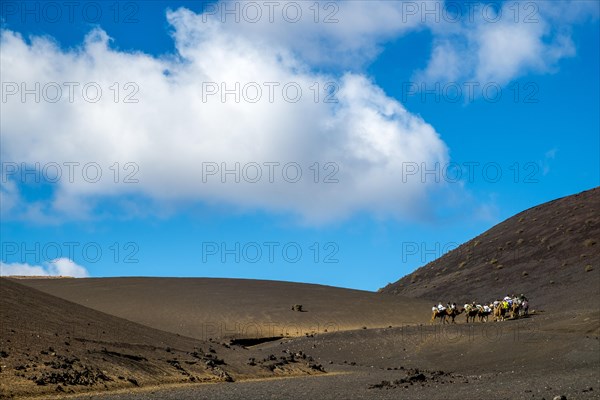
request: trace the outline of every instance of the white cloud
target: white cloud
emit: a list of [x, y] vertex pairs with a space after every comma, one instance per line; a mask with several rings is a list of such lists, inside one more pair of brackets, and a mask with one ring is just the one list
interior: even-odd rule
[[[61, 222], [57, 215], [50, 210], [52, 205], [40, 200], [34, 201], [29, 201], [23, 197], [15, 180], [0, 178], [0, 217], [3, 221], [12, 219], [21, 220], [34, 221], [41, 224], [57, 224]], [[84, 217], [80, 212], [79, 217]], [[76, 206], [73, 210], [78, 210]]]
[[[50, 208], [62, 215], [83, 215], [93, 199], [130, 194], [141, 195], [165, 204], [181, 202], [203, 202], [292, 214], [309, 223], [320, 223], [343, 218], [358, 212], [400, 216], [412, 214], [436, 183], [402, 182], [402, 166], [404, 162], [433, 164], [448, 161], [447, 148], [433, 128], [419, 117], [410, 113], [362, 74], [347, 73], [339, 78], [312, 72], [307, 64], [282, 47], [268, 46], [229, 30], [215, 21], [201, 22], [201, 16], [184, 9], [167, 14], [173, 26], [178, 58], [162, 59], [138, 53], [125, 53], [109, 48], [107, 35], [101, 30], [92, 31], [80, 49], [64, 51], [46, 39], [33, 38], [29, 45], [17, 34], [7, 30], [2, 33], [2, 69], [4, 82], [26, 82], [30, 88], [36, 82], [96, 82], [105, 90], [102, 99], [96, 104], [85, 102], [79, 90], [73, 103], [67, 101], [66, 89], [63, 101], [55, 103], [26, 101], [11, 97], [2, 107], [3, 159], [31, 163], [96, 162], [103, 167], [105, 178], [96, 183], [60, 181]], [[298, 183], [289, 183], [282, 179], [281, 165], [272, 184], [267, 177], [268, 169], [263, 166], [263, 177], [258, 183], [232, 182], [232, 175], [224, 185], [218, 175], [202, 181], [202, 162], [233, 163], [296, 162], [302, 167], [303, 178]], [[263, 88], [263, 97], [255, 103], [228, 101], [224, 103], [216, 95], [203, 102], [202, 82], [225, 82], [228, 88], [254, 81]], [[136, 82], [140, 89], [137, 104], [114, 103], [109, 87], [114, 83]], [[137, 184], [114, 184], [109, 166], [115, 163], [135, 162], [139, 169]], [[281, 89], [288, 82], [295, 82], [303, 90], [301, 100], [293, 104], [283, 100]], [[323, 87], [327, 81], [338, 81], [337, 103], [325, 103]], [[322, 183], [325, 175], [334, 169], [324, 169], [326, 162], [334, 162], [339, 169], [335, 177], [340, 183]], [[273, 102], [269, 101], [264, 82], [280, 82]], [[320, 163], [319, 185], [313, 182], [314, 172], [308, 168], [316, 162]], [[320, 99], [315, 103], [312, 88], [317, 81], [321, 88]]]
[[343, 1], [305, 1], [247, 2], [236, 0], [222, 0], [208, 7], [202, 21], [225, 25], [227, 30], [256, 42], [288, 48], [311, 65], [324, 65], [341, 67], [356, 66], [372, 60], [382, 49], [381, 45], [388, 40], [393, 39], [413, 30], [423, 28], [421, 10], [444, 2], [437, 0], [415, 1], [373, 1], [369, 0]]
[[[472, 80], [504, 84], [529, 72], [542, 73], [552, 71], [559, 60], [576, 54], [570, 35], [570, 27], [587, 19], [598, 19], [599, 8], [596, 1], [519, 1], [504, 2], [498, 12], [489, 2], [462, 2], [438, 0], [400, 1], [335, 1], [307, 2], [281, 1], [272, 9], [272, 19], [266, 6], [261, 6], [262, 17], [253, 22], [254, 7], [237, 0], [222, 0], [211, 7], [202, 20], [225, 25], [227, 30], [269, 46], [279, 46], [290, 50], [312, 65], [322, 65], [342, 69], [364, 65], [373, 61], [384, 48], [385, 43], [416, 31], [426, 30], [431, 32], [434, 43], [429, 61], [425, 69], [414, 76], [426, 81]], [[301, 18], [291, 24], [286, 16], [295, 17], [299, 5]], [[226, 13], [237, 7], [238, 13]], [[453, 15], [454, 10], [461, 12], [460, 16]]]
[[[98, 28], [89, 34], [80, 48], [64, 50], [46, 38], [32, 37], [29, 42], [10, 30], [2, 30], [2, 82], [25, 82], [30, 89], [35, 83], [96, 82], [103, 90], [103, 98], [94, 105], [82, 99], [80, 85], [75, 91], [75, 99], [71, 104], [63, 84], [63, 99], [56, 103], [28, 101], [22, 104], [17, 94], [2, 105], [3, 160], [31, 163], [97, 162], [104, 175], [98, 183], [83, 182], [80, 175], [72, 184], [62, 177], [50, 202], [27, 204], [20, 200], [17, 186], [2, 182], [2, 216], [52, 220], [52, 216], [87, 218], [100, 200], [141, 195], [160, 212], [184, 203], [205, 203], [294, 215], [311, 224], [338, 220], [360, 212], [399, 217], [417, 215], [437, 186], [435, 181], [406, 180], [402, 170], [404, 163], [431, 165], [448, 161], [448, 150], [435, 129], [385, 93], [362, 73], [340, 72], [372, 61], [386, 41], [419, 29], [431, 30], [434, 44], [429, 64], [416, 78], [428, 81], [475, 80], [505, 83], [529, 71], [549, 72], [560, 59], [575, 54], [568, 29], [555, 29], [562, 21], [566, 25], [597, 14], [596, 8], [568, 2], [540, 2], [539, 24], [513, 23], [510, 17], [491, 24], [478, 15], [474, 22], [431, 22], [422, 11], [438, 2], [350, 1], [337, 3], [336, 23], [313, 23], [312, 2], [301, 2], [304, 16], [298, 24], [290, 24], [278, 16], [274, 24], [263, 18], [259, 24], [222, 22], [217, 15], [201, 15], [182, 8], [167, 13], [177, 53], [163, 58], [111, 49], [106, 33]], [[221, 182], [219, 174], [202, 182], [202, 162], [249, 165], [252, 161], [262, 165], [263, 178], [257, 183]], [[207, 82], [223, 83], [229, 88], [254, 82], [263, 91], [260, 101], [221, 102], [218, 95], [205, 100], [201, 91]], [[304, 173], [299, 183], [284, 182], [279, 165], [273, 184], [268, 181], [266, 162], [297, 162]], [[112, 166], [119, 161], [121, 183], [128, 170], [122, 170], [126, 162], [136, 163], [138, 184], [114, 184]], [[322, 169], [330, 161], [338, 167], [336, 184], [313, 183], [311, 165], [320, 162], [320, 182], [331, 169]], [[302, 99], [296, 103], [284, 102], [281, 88], [292, 81], [302, 89]], [[336, 103], [324, 103], [323, 85], [330, 81], [337, 82]], [[129, 81], [138, 86], [137, 104], [123, 104], [122, 99], [132, 90], [123, 86]], [[265, 82], [278, 82], [274, 102], [269, 101]], [[335, 76], [313, 71], [322, 65], [337, 67]], [[321, 21], [332, 11], [324, 1], [318, 14]], [[113, 82], [119, 83], [120, 103], [113, 102]], [[130, 201], [125, 206], [141, 215], [148, 212]], [[319, 102], [312, 100], [316, 81], [320, 86]], [[421, 12], [407, 13], [409, 4], [416, 5]]]
[[557, 148], [552, 148], [545, 153], [543, 158], [538, 164], [541, 169], [543, 176], [545, 176], [549, 174], [551, 170], [551, 167], [555, 160], [558, 150]]
[[[274, 2], [271, 9], [260, 2], [244, 2], [237, 0], [222, 0], [210, 6], [202, 21], [222, 24], [229, 31], [263, 44], [287, 48], [312, 65], [325, 65], [342, 69], [366, 64], [374, 60], [382, 50], [385, 43], [416, 31], [430, 30], [435, 44], [424, 77], [435, 79], [456, 71], [447, 71], [441, 60], [449, 61], [453, 70], [459, 62], [462, 78], [493, 79], [499, 82], [509, 80], [529, 71], [546, 72], [560, 59], [574, 55], [569, 31], [570, 25], [598, 17], [599, 7], [597, 2], [568, 0], [546, 1], [505, 1], [499, 11], [490, 2], [462, 2], [438, 0], [380, 1], [340, 1], [300, 2], [288, 0]], [[261, 18], [254, 18], [258, 11]]]
[[41, 266], [24, 263], [5, 263], [0, 261], [0, 276], [60, 276], [81, 278], [90, 276], [85, 267], [79, 265], [67, 258], [59, 258], [48, 262]]
[[543, 1], [539, 2], [505, 2], [496, 14], [492, 8], [482, 8], [480, 3], [471, 17], [462, 19], [457, 23], [444, 23], [430, 26], [432, 30], [434, 43], [430, 59], [426, 67], [415, 74], [414, 80], [429, 82], [462, 82], [469, 81], [481, 84], [494, 83], [506, 86], [510, 81], [529, 73], [546, 73], [555, 71], [557, 63], [562, 59], [574, 56], [576, 51], [570, 35], [570, 26], [587, 18], [598, 18], [598, 9], [589, 2], [559, 1], [554, 2]]

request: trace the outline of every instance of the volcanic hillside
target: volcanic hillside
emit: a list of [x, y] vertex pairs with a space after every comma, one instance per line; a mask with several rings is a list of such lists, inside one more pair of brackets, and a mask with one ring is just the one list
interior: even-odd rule
[[[262, 338], [284, 336], [303, 336], [307, 334], [354, 329], [395, 326], [404, 324], [426, 322], [429, 316], [430, 305], [423, 300], [327, 286], [287, 282], [235, 279], [195, 278], [154, 278], [131, 277], [123, 278], [57, 279], [23, 279], [21, 283], [84, 306], [155, 328], [199, 339], [220, 338]], [[295, 304], [302, 305], [302, 311], [292, 311]]]
[[552, 201], [521, 212], [441, 257], [382, 289], [383, 293], [423, 298], [441, 302], [455, 301], [460, 304], [473, 301], [483, 302], [500, 298], [508, 294], [527, 294], [534, 309], [597, 309], [600, 294], [600, 187]]
[[[186, 382], [222, 382], [253, 377], [271, 377], [280, 375], [321, 373], [319, 369], [303, 360], [298, 361], [293, 359], [260, 361], [252, 351], [243, 347], [193, 339], [153, 329], [78, 305], [22, 285], [13, 280], [0, 278], [0, 398], [7, 398], [45, 394], [132, 388]], [[258, 360], [250, 366], [247, 362], [252, 355]]]

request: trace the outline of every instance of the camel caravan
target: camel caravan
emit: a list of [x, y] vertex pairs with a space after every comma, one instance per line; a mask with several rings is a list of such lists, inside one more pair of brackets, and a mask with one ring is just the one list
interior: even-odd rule
[[490, 315], [496, 321], [503, 321], [507, 319], [514, 319], [529, 315], [529, 300], [522, 294], [519, 296], [510, 296], [508, 295], [501, 300], [497, 300], [487, 304], [477, 304], [475, 301], [470, 304], [465, 304], [463, 308], [458, 308], [456, 303], [448, 303], [444, 306], [440, 303], [432, 307], [432, 314], [431, 321], [432, 323], [439, 319], [441, 323], [455, 323], [455, 318], [463, 312], [466, 316], [466, 323], [473, 322], [477, 319], [481, 322], [488, 322]]

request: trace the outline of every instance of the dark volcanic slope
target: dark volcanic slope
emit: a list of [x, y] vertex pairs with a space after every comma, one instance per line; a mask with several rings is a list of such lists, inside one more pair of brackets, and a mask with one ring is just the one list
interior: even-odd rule
[[[430, 305], [422, 300], [326, 286], [287, 282], [233, 279], [183, 278], [98, 278], [94, 279], [67, 279], [57, 280], [37, 279], [20, 281], [24, 284], [76, 303], [113, 315], [166, 331], [200, 339], [238, 337], [302, 336], [308, 333], [379, 327], [395, 326], [426, 321], [429, 316]], [[291, 311], [293, 304], [301, 304], [306, 312]]]
[[0, 278], [0, 398], [52, 393], [91, 391], [184, 382], [215, 382], [248, 377], [268, 377], [276, 375], [317, 372], [305, 362], [290, 362], [273, 369], [265, 368], [258, 358], [255, 365], [247, 365], [248, 358], [254, 355], [251, 351], [238, 346], [232, 347], [184, 337], [150, 328], [87, 308], [52, 296], [8, 279]]
[[493, 300], [509, 293], [525, 293], [530, 298], [533, 308], [555, 309], [576, 308], [598, 309], [598, 301], [600, 294], [600, 187], [581, 193], [552, 201], [527, 210], [499, 224], [465, 244], [382, 289], [382, 292], [446, 302], [450, 300], [460, 302]]

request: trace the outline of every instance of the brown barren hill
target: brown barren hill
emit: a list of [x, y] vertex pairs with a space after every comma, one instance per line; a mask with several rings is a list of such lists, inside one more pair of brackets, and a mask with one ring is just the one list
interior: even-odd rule
[[600, 294], [600, 187], [543, 204], [517, 214], [457, 248], [382, 289], [382, 293], [430, 299], [434, 301], [478, 302], [491, 301], [509, 294], [524, 294], [530, 299], [532, 308], [551, 310], [584, 309], [598, 309]]
[[[126, 278], [98, 278], [51, 280], [21, 280], [24, 284], [76, 303], [113, 315], [162, 330], [200, 339], [223, 338], [289, 337], [343, 330], [395, 326], [426, 321], [429, 316], [430, 304], [421, 300], [328, 286], [288, 282], [259, 280], [203, 278], [155, 278], [130, 277]], [[302, 311], [291, 310], [294, 305], [302, 305]]]
[[[34, 395], [61, 394], [72, 392], [100, 391], [182, 383], [227, 382], [239, 379], [287, 375], [323, 373], [320, 368], [290, 356], [284, 360], [262, 360], [250, 350], [240, 346], [198, 340], [150, 328], [87, 308], [22, 285], [17, 281], [0, 277], [0, 398], [27, 397]], [[247, 364], [250, 357], [256, 358], [256, 363]]]

